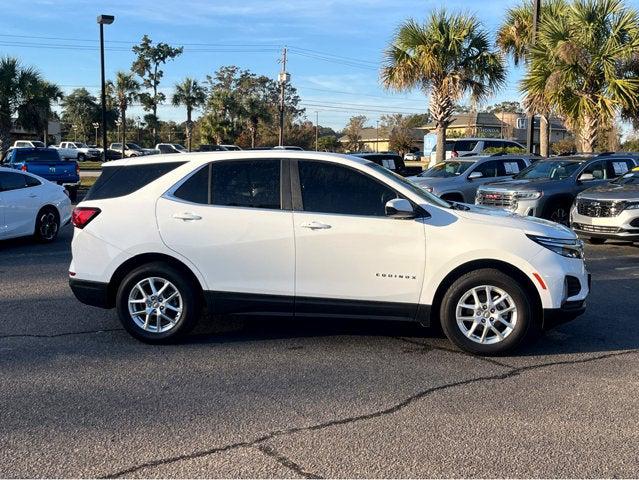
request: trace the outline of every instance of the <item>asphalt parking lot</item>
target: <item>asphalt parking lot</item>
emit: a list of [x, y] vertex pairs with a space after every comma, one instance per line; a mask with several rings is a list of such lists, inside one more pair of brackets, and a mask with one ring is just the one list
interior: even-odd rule
[[182, 345], [152, 346], [139, 343], [122, 330], [114, 312], [87, 307], [75, 301], [66, 283], [71, 229], [67, 226], [53, 245], [39, 245], [25, 240], [0, 242], [0, 477], [475, 477], [634, 477], [638, 476], [639, 412], [639, 246], [612, 244], [587, 248], [587, 263], [594, 279], [587, 314], [544, 335], [537, 344], [515, 356], [484, 359], [457, 352], [446, 339], [412, 325], [389, 323], [221, 319], [216, 326], [204, 325]]

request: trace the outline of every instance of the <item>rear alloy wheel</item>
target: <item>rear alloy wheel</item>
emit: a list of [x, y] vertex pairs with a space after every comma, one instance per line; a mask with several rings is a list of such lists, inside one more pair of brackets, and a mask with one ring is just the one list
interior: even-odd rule
[[442, 303], [440, 315], [443, 329], [449, 339], [460, 348], [472, 353], [488, 355], [502, 353], [517, 347], [539, 330], [539, 322], [534, 318], [531, 305], [525, 292], [517, 280], [497, 270], [491, 269], [483, 269], [466, 274], [454, 282]]
[[200, 307], [195, 287], [182, 273], [170, 266], [162, 263], [152, 263], [136, 269], [125, 278], [120, 287], [117, 294], [117, 307], [119, 318], [127, 331], [140, 340], [150, 343], [162, 343], [172, 340], [189, 332], [195, 325], [199, 317]]
[[83, 153], [79, 153], [77, 159], [78, 162], [84, 162], [85, 160], [85, 155]]
[[59, 218], [56, 211], [51, 208], [45, 208], [39, 212], [36, 220], [35, 235], [37, 240], [43, 243], [48, 243], [54, 241], [57, 236], [59, 229]]

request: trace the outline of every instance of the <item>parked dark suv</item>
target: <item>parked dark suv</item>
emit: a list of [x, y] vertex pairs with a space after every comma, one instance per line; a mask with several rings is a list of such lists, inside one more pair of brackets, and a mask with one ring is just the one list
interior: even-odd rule
[[524, 215], [544, 218], [567, 225], [569, 221], [569, 212], [577, 194], [586, 189], [604, 184], [626, 173], [639, 164], [639, 156], [635, 154], [608, 154], [596, 156], [581, 156], [550, 158], [536, 162], [508, 181], [492, 183], [479, 187], [476, 198], [476, 204], [498, 207]]

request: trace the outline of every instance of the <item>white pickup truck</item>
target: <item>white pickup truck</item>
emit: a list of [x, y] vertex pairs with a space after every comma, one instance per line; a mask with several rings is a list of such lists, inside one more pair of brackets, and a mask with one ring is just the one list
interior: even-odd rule
[[51, 147], [58, 150], [61, 157], [68, 159], [74, 159], [80, 162], [87, 160], [96, 160], [100, 158], [101, 154], [101, 150], [96, 148], [91, 148], [81, 142], [61, 142], [60, 145]]
[[39, 141], [23, 140], [16, 140], [11, 148], [46, 148], [46, 146], [43, 142]]

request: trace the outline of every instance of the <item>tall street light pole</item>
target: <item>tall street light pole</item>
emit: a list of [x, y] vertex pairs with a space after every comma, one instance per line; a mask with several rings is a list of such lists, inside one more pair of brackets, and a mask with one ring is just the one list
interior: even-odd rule
[[319, 129], [318, 131], [319, 125], [319, 112], [317, 111], [315, 112], [316, 116], [315, 133], [315, 151], [318, 151], [318, 137]]
[[[535, 114], [534, 110], [531, 106], [528, 113], [527, 126], [527, 149], [528, 153], [534, 153], [534, 122]], [[541, 10], [541, 0], [533, 0], [533, 15], [531, 47], [534, 46], [536, 40]]]
[[102, 155], [102, 160], [106, 161], [107, 138], [106, 115], [106, 103], [105, 80], [104, 44], [104, 25], [108, 25], [112, 24], [114, 20], [114, 16], [110, 15], [99, 15], [97, 18], [97, 22], [100, 27], [100, 50], [101, 72], [101, 112], [102, 134], [102, 146], [103, 150]]

